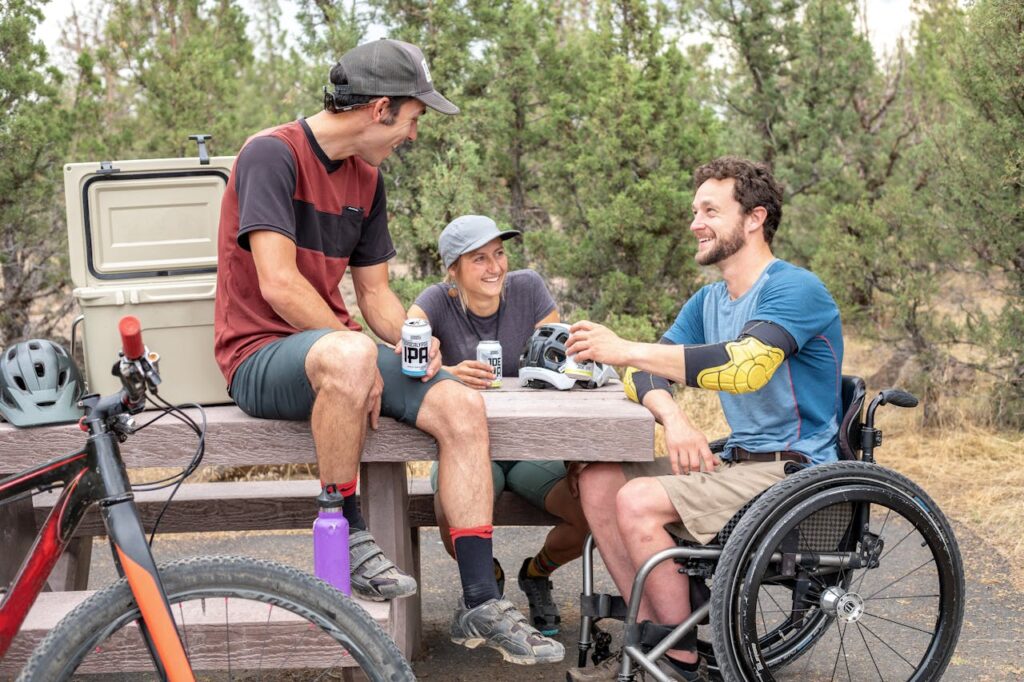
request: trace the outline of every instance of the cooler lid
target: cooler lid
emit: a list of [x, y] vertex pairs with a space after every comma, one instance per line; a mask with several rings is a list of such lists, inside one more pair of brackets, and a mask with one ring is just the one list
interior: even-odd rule
[[216, 272], [217, 238], [221, 200], [235, 157], [210, 157], [209, 164], [201, 165], [198, 158], [135, 160], [69, 164], [65, 166], [65, 192], [72, 282], [78, 287], [122, 283], [126, 280], [175, 277]]

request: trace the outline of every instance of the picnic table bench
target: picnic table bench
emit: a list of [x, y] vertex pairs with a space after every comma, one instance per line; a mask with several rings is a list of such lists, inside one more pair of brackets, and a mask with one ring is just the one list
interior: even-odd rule
[[[591, 391], [538, 391], [519, 387], [516, 379], [505, 379], [502, 389], [484, 391], [493, 460], [647, 461], [654, 452], [654, 420], [647, 410], [625, 399], [618, 384]], [[419, 579], [419, 527], [436, 525], [429, 482], [417, 478], [409, 488], [406, 462], [437, 459], [436, 441], [418, 430], [385, 417], [377, 430], [368, 433], [360, 470], [360, 492], [364, 517], [382, 549], [402, 568]], [[201, 532], [311, 528], [316, 512], [317, 481], [243, 481], [183, 484], [160, 524], [160, 532]], [[238, 466], [305, 464], [316, 462], [308, 423], [253, 419], [232, 405], [206, 407], [208, 427], [204, 466]], [[93, 511], [78, 529], [76, 537], [51, 580], [51, 589], [75, 591], [43, 594], [0, 668], [0, 677], [16, 670], [37, 641], [82, 597], [87, 584], [92, 538], [106, 534], [98, 514]], [[16, 472], [82, 446], [84, 435], [75, 425], [21, 429], [0, 423], [0, 471]], [[175, 467], [187, 464], [196, 445], [196, 436], [177, 420], [168, 416], [130, 438], [121, 450], [128, 467]], [[51, 492], [0, 507], [3, 552], [0, 556], [0, 586], [9, 583], [37, 529], [57, 496]], [[420, 644], [420, 598], [418, 594], [389, 604], [368, 605], [372, 614], [383, 622], [407, 658], [413, 658]], [[552, 525], [555, 519], [511, 493], [504, 493], [496, 503], [494, 525]], [[169, 491], [136, 493], [144, 527], [149, 531]], [[140, 424], [155, 412], [136, 417]]]

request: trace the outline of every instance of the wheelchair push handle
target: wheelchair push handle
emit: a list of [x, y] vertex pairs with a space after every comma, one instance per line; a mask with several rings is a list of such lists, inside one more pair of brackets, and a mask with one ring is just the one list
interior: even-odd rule
[[912, 394], [906, 391], [899, 389], [888, 389], [883, 391], [879, 395], [880, 405], [891, 404], [899, 407], [908, 408], [916, 407], [920, 401]]
[[909, 392], [895, 388], [891, 388], [882, 391], [873, 399], [868, 408], [865, 420], [861, 428], [861, 439], [862, 461], [873, 462], [873, 450], [882, 444], [882, 432], [874, 427], [874, 419], [875, 411], [879, 406], [889, 404], [905, 408], [913, 408], [919, 404], [918, 398]]

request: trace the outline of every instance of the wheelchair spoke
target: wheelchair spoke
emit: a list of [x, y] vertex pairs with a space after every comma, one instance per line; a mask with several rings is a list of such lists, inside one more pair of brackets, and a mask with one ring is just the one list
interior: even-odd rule
[[847, 679], [852, 682], [853, 678], [850, 672], [848, 658], [847, 660], [844, 643], [845, 629], [842, 625], [841, 627], [837, 619], [836, 623], [836, 627], [839, 634], [839, 648], [833, 668], [831, 679], [834, 681], [836, 672], [838, 668], [838, 664], [840, 656], [843, 658], [847, 674]]
[[877, 662], [865, 637], [864, 636], [860, 623], [856, 623], [857, 629], [866, 650], [878, 675], [880, 680], [884, 682], [884, 678], [878, 666]]
[[904, 623], [887, 618], [865, 611], [864, 615], [880, 620], [884, 621], [926, 634], [930, 636], [934, 636], [935, 632], [926, 630]]
[[883, 560], [905, 541], [911, 534], [915, 532], [915, 528], [911, 527], [911, 529], [894, 545], [885, 552], [879, 559], [879, 564]]
[[938, 598], [940, 598], [941, 594], [929, 594], [925, 595], [908, 595], [884, 596], [872, 597], [877, 600], [882, 600], [886, 599], [890, 600], [911, 599]]
[[895, 654], [909, 666], [913, 669], [916, 669], [916, 665], [912, 663], [908, 660], [865, 624], [861, 622], [862, 623], [857, 623], [866, 630], [870, 634], [887, 648]]
[[892, 581], [880, 589], [876, 591], [869, 596], [864, 598], [864, 602], [873, 598], [890, 587], [902, 581], [926, 566], [935, 563], [934, 555], [932, 558], [898, 578]]

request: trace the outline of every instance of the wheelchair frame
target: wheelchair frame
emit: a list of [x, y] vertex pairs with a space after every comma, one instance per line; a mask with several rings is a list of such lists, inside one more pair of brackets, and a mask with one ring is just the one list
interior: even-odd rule
[[[634, 664], [659, 682], [672, 682], [657, 666], [657, 660], [707, 618], [712, 610], [712, 600], [695, 606], [690, 615], [645, 653], [641, 646], [637, 619], [646, 580], [653, 569], [668, 559], [684, 564], [692, 560], [713, 563], [716, 573], [726, 548], [729, 534], [737, 528], [737, 522], [758, 498], [753, 499], [736, 514], [710, 546], [685, 545], [664, 550], [649, 558], [637, 571], [631, 589], [631, 598], [624, 615], [615, 612], [622, 598], [593, 594], [593, 535], [588, 536], [583, 551], [583, 590], [581, 594], [582, 611], [578, 666], [584, 668], [589, 650], [595, 646], [594, 627], [597, 620], [607, 617], [624, 619], [624, 638], [618, 682], [628, 682], [634, 678]], [[841, 460], [856, 461], [877, 466], [874, 460], [874, 449], [882, 444], [882, 432], [874, 427], [874, 413], [880, 405], [891, 404], [901, 407], [915, 407], [918, 401], [913, 395], [898, 389], [883, 390], [874, 398], [864, 416], [865, 388], [862, 378], [846, 376], [842, 378], [843, 417], [839, 437]], [[804, 556], [798, 551], [786, 556], [774, 550], [767, 562], [791, 562], [788, 566], [837, 568], [842, 581], [845, 569], [874, 568], [880, 566], [881, 542], [872, 555], [870, 542], [865, 543], [865, 537], [870, 535], [868, 514], [871, 502], [856, 502], [839, 543], [851, 549], [820, 552], [809, 550]], [[933, 506], [927, 513], [939, 515], [937, 535], [950, 550], [953, 561], [948, 570], [951, 576], [939, 585], [951, 593], [946, 595], [953, 605], [953, 623], [938, 623], [934, 636], [943, 625], [942, 639], [950, 644], [932, 679], [937, 679], [948, 664], [963, 619], [963, 569], [952, 532], [938, 508]], [[813, 648], [826, 629], [816, 625], [807, 649]], [[818, 623], [827, 624], [843, 614], [829, 614], [821, 609]], [[823, 600], [829, 591], [846, 594], [846, 589], [837, 584], [823, 591]], [[727, 438], [710, 444], [713, 452], [723, 451]], [[768, 670], [756, 673], [759, 679], [773, 679]], [[862, 486], [865, 491], [882, 484], [865, 481]], [[787, 664], [805, 652], [798, 651], [782, 664]], [[817, 510], [803, 519], [801, 523], [821, 511]], [[809, 467], [806, 478], [818, 467]], [[690, 573], [689, 569], [681, 568], [679, 573]], [[933, 640], [928, 652], [936, 648]], [[865, 545], [859, 552], [856, 548], [858, 544]], [[783, 484], [789, 477], [769, 490]], [[877, 469], [889, 473], [883, 466]]]

